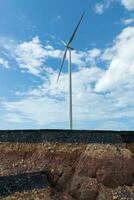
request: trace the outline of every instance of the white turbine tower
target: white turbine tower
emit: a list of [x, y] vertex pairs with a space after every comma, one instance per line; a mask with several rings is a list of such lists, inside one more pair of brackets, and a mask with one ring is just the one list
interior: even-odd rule
[[58, 83], [59, 79], [63, 66], [64, 62], [66, 58], [67, 52], [69, 53], [68, 62], [68, 66], [69, 82], [69, 129], [72, 130], [73, 126], [72, 111], [72, 73], [71, 64], [72, 66], [71, 57], [71, 51], [73, 50], [72, 46], [72, 42], [75, 36], [80, 25], [85, 14], [85, 12], [84, 12], [81, 17], [75, 29], [68, 42], [69, 43], [65, 43], [63, 40], [62, 43], [64, 44], [65, 48], [65, 49], [61, 65], [57, 80]]

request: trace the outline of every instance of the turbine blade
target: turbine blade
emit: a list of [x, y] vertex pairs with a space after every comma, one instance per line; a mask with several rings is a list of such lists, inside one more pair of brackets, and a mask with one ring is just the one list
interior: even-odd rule
[[66, 56], [67, 52], [67, 48], [66, 48], [64, 53], [61, 65], [60, 70], [58, 75], [57, 82], [59, 81], [60, 76], [63, 66]]
[[61, 43], [65, 46], [67, 46], [67, 43], [62, 40], [61, 39]]
[[85, 11], [81, 16], [81, 17], [72, 35], [68, 43], [68, 45], [71, 43], [74, 38], [79, 27], [85, 14]]

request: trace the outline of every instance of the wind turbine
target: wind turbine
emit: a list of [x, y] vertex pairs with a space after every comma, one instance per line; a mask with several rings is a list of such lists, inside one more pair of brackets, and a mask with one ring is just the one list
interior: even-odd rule
[[61, 73], [64, 63], [65, 60], [67, 55], [67, 51], [69, 53], [68, 60], [68, 67], [69, 83], [69, 129], [72, 130], [73, 126], [72, 111], [72, 72], [71, 68], [72, 64], [71, 57], [72, 50], [74, 50], [72, 46], [72, 42], [75, 36], [82, 21], [85, 14], [85, 11], [81, 16], [81, 17], [76, 27], [69, 40], [68, 43], [66, 43], [63, 41], [61, 41], [65, 47], [65, 49], [61, 65], [58, 76], [57, 81], [58, 83]]

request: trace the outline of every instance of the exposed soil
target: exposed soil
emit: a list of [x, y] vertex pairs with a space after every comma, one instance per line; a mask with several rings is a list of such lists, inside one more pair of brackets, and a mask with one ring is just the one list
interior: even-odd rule
[[134, 144], [93, 144], [49, 143], [30, 144], [26, 143], [0, 143], [0, 176], [14, 176], [18, 174], [45, 171], [48, 173], [47, 179], [49, 184], [47, 188], [41, 189], [35, 189], [28, 191], [17, 192], [10, 195], [11, 196], [0, 197], [0, 199], [7, 200], [11, 199], [18, 200], [31, 200], [35, 199], [53, 200], [134, 200]]

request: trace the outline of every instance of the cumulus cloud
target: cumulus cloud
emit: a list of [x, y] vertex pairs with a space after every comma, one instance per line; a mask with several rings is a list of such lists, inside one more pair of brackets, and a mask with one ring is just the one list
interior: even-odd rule
[[46, 45], [46, 46], [42, 44], [39, 38], [40, 37], [35, 37], [30, 41], [24, 42], [16, 46], [16, 50], [15, 53], [16, 59], [20, 68], [24, 70], [26, 70], [30, 73], [34, 75], [38, 75], [42, 73], [44, 68], [44, 66], [43, 66], [45, 62], [48, 58], [56, 58], [60, 59], [62, 56], [63, 52], [60, 50], [55, 49], [50, 45]]
[[101, 51], [102, 50], [95, 48], [93, 49], [88, 51], [89, 53], [89, 57], [94, 58], [98, 57], [99, 55], [100, 57]]
[[122, 5], [126, 8], [126, 9], [132, 11], [130, 10], [134, 10], [134, 0], [121, 0]]
[[[117, 121], [124, 117], [132, 118], [134, 114], [134, 107], [130, 107], [132, 108], [128, 110], [128, 106], [134, 106], [132, 95], [133, 97], [134, 93], [128, 93], [127, 89], [125, 94], [123, 87], [120, 91], [113, 91], [107, 94], [99, 94], [94, 91], [94, 86], [98, 80], [103, 76], [105, 70], [95, 67], [88, 68], [84, 67], [78, 71], [73, 73], [73, 118], [74, 124], [78, 124], [74, 128], [83, 128], [82, 124], [84, 121], [84, 128], [91, 128], [88, 124], [94, 121], [104, 120], [104, 122], [97, 126], [96, 129], [104, 129], [109, 127], [111, 129], [122, 128], [123, 130], [125, 125], [122, 126], [121, 122], [118, 123]], [[45, 82], [37, 87], [22, 94], [21, 100], [7, 101], [3, 101], [3, 106], [7, 111], [9, 115], [5, 116], [7, 120], [11, 121], [10, 118], [17, 120], [17, 123], [21, 123], [26, 121], [30, 121], [37, 125], [47, 127], [50, 125], [55, 128], [54, 124], [61, 124], [58, 126], [60, 129], [63, 124], [67, 124], [68, 120], [68, 76], [65, 72], [62, 75], [58, 85], [56, 83], [57, 72], [53, 70], [48, 75], [49, 78], [47, 82]]]
[[[57, 87], [55, 80], [57, 74], [54, 70], [53, 73], [49, 74], [49, 78], [48, 82], [41, 85], [33, 90], [27, 91], [25, 95], [23, 94], [22, 100], [18, 101], [7, 102], [3, 102], [4, 107], [7, 109], [10, 114], [12, 113], [18, 115], [26, 116], [27, 119], [34, 121], [38, 124], [42, 124], [46, 125], [49, 123], [62, 123], [68, 121], [68, 112], [67, 114], [68, 106], [68, 74], [63, 74]], [[111, 113], [111, 108], [108, 108], [108, 104], [106, 104], [106, 100], [101, 96], [97, 94], [93, 91], [93, 84], [103, 75], [103, 70], [94, 67], [90, 68], [83, 67], [77, 72], [73, 72], [73, 105], [74, 121], [81, 121], [93, 119], [99, 119], [101, 115], [105, 118], [109, 117], [105, 115], [106, 107]], [[98, 106], [98, 102], [102, 102], [101, 106]], [[94, 108], [94, 112], [92, 112], [93, 110]]]
[[99, 3], [95, 4], [95, 12], [100, 15], [104, 13], [104, 11], [108, 9], [109, 8], [111, 4], [114, 0], [106, 0], [101, 3]]
[[24, 42], [16, 47], [16, 52], [15, 50], [16, 58], [16, 59], [21, 69], [26, 69], [31, 73], [35, 75], [38, 75], [42, 70], [42, 65], [44, 61], [45, 57], [44, 59], [45, 53], [43, 47], [38, 37], [34, 37], [30, 42]]
[[116, 38], [113, 46], [105, 51], [101, 59], [108, 60], [110, 64], [108, 69], [99, 81], [97, 82], [96, 87], [96, 91], [101, 92], [105, 92], [109, 90], [114, 89], [117, 87], [120, 87], [121, 84], [133, 84], [134, 70], [134, 26], [132, 27], [128, 27], [123, 30]]
[[105, 10], [105, 6], [102, 4], [96, 4], [95, 7], [95, 12], [98, 14], [103, 14], [104, 10]]
[[[118, 2], [118, 0], [104, 0], [100, 3], [95, 4], [95, 8], [94, 9], [96, 13], [100, 15], [104, 13], [111, 5], [113, 2]], [[120, 1], [121, 5], [123, 5], [125, 9], [129, 10], [130, 11], [134, 10], [134, 0], [120, 0], [119, 3]]]
[[[4, 55], [7, 59], [6, 61], [3, 56], [0, 59], [0, 64], [7, 68], [9, 67], [9, 61], [14, 61], [17, 65], [21, 70], [21, 72], [27, 72], [35, 76], [44, 76], [44, 71], [46, 74], [46, 71], [50, 69], [48, 65], [48, 60], [53, 59], [58, 59], [59, 61], [59, 67], [64, 53], [64, 48], [63, 50], [56, 48], [53, 46], [49, 44], [46, 45], [42, 43], [42, 42], [38, 36], [37, 36], [30, 39], [32, 40], [20, 42], [9, 39], [4, 38], [0, 38], [0, 47], [4, 53]], [[96, 65], [96, 62], [98, 62], [98, 59], [101, 54], [101, 50], [96, 48], [92, 48], [94, 49], [89, 49], [82, 51], [73, 50], [72, 53], [72, 64], [76, 67], [83, 67], [92, 65]], [[68, 53], [66, 59], [67, 60], [68, 58]]]
[[7, 68], [8, 70], [9, 66], [9, 62], [6, 60], [2, 58], [0, 58], [0, 66], [4, 67], [2, 68]]
[[[43, 45], [38, 37], [34, 37], [31, 41], [24, 42], [16, 46], [15, 55], [17, 61], [19, 66], [22, 70], [25, 70], [34, 75], [38, 75], [42, 73], [44, 69], [45, 64], [48, 59], [62, 59], [64, 52], [64, 50], [57, 49], [50, 45]], [[93, 62], [95, 63], [95, 59], [101, 54], [101, 51], [99, 49], [95, 48], [96, 49], [93, 49], [85, 51], [72, 51], [72, 63], [78, 66], [85, 66], [90, 63]]]
[[134, 23], [134, 18], [129, 18], [127, 19], [123, 19], [122, 22], [124, 25], [130, 25]]

